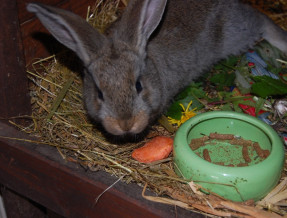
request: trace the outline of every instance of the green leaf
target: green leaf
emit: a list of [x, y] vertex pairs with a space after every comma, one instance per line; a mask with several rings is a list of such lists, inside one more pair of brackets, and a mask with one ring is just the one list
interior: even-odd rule
[[197, 87], [199, 88], [193, 87], [191, 89], [191, 94], [196, 98], [207, 98], [206, 95], [207, 97], [205, 90], [204, 92], [203, 87]]
[[238, 104], [234, 104], [233, 107], [235, 111], [235, 112], [239, 112], [239, 113], [243, 112], [241, 108], [240, 108]]
[[170, 117], [174, 119], [179, 120], [181, 119], [182, 111], [182, 109], [180, 105], [179, 106], [180, 102], [181, 101], [175, 101], [168, 109], [166, 113], [166, 116]]
[[190, 95], [191, 95], [191, 86], [189, 86], [187, 87], [178, 94], [176, 95], [175, 100], [180, 100], [185, 98]]
[[233, 92], [219, 91], [218, 94], [221, 98], [221, 99], [225, 100], [229, 99], [233, 97]]
[[235, 75], [234, 73], [227, 73], [223, 72], [223, 73], [216, 74], [211, 77], [210, 80], [210, 81], [216, 85], [217, 85], [219, 90], [223, 90], [223, 87], [228, 86], [232, 86], [234, 85]]
[[257, 116], [259, 112], [262, 108], [263, 110], [264, 102], [265, 104], [265, 99], [261, 98], [258, 98], [258, 100], [256, 102], [255, 110], [256, 108], [255, 113]]
[[221, 70], [225, 72], [230, 71], [230, 69], [234, 70], [236, 65], [237, 65], [237, 64], [241, 57], [239, 56], [230, 56], [229, 58], [219, 62], [218, 64], [214, 66], [214, 69], [219, 70]]
[[180, 100], [192, 95], [197, 98], [205, 98], [206, 96], [206, 92], [203, 90], [202, 83], [193, 83], [187, 87], [178, 94], [175, 98], [176, 100]]
[[228, 104], [224, 104], [221, 108], [222, 111], [233, 111], [232, 108], [229, 103]]
[[198, 111], [199, 109], [203, 108], [203, 106], [201, 102], [197, 100], [198, 99], [193, 96], [188, 96], [187, 98], [183, 99], [182, 99], [181, 103], [184, 105], [185, 109], [192, 100], [192, 103], [190, 107], [190, 110], [196, 108], [197, 108]]
[[260, 97], [265, 98], [268, 96], [282, 95], [286, 95], [287, 93], [287, 85], [280, 80], [277, 80], [267, 76], [256, 76], [258, 77], [253, 77], [253, 78], [255, 82], [252, 86], [252, 90], [251, 88], [252, 93]]

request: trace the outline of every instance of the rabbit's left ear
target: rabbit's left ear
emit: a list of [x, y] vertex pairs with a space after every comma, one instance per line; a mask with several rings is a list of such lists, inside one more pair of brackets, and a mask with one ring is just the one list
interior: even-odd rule
[[149, 38], [159, 24], [161, 20], [164, 13], [167, 2], [167, 0], [132, 0], [129, 4], [124, 13], [121, 20], [118, 25], [115, 33], [115, 37], [120, 39], [134, 46], [139, 49], [144, 49]]
[[91, 55], [99, 50], [103, 45], [106, 40], [105, 36], [101, 34], [90, 25], [81, 17], [71, 12], [61, 9], [53, 7], [38, 3], [30, 3], [27, 7], [27, 11], [35, 13], [42, 23], [57, 40], [75, 52], [83, 62], [87, 66], [91, 61]]

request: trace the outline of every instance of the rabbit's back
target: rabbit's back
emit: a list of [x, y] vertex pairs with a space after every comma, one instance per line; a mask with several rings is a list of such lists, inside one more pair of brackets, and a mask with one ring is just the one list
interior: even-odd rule
[[[167, 4], [165, 14], [159, 26], [150, 39], [150, 45], [153, 45], [153, 43], [160, 44], [168, 49], [177, 50], [185, 49], [189, 45], [196, 46], [199, 42], [202, 49], [210, 47], [208, 46], [221, 47], [231, 50], [235, 46], [233, 42], [240, 41], [251, 42], [263, 32], [260, 29], [264, 23], [264, 16], [248, 5], [246, 5], [236, 0], [187, 0], [170, 0]], [[237, 47], [241, 47], [242, 43]]]
[[262, 27], [264, 24], [265, 16], [259, 13], [249, 6], [241, 3], [236, 0], [191, 0], [187, 1], [181, 0], [172, 0], [168, 2], [165, 14], [159, 27], [153, 34], [148, 47], [148, 56], [156, 62], [159, 67], [157, 68], [163, 73], [167, 83], [165, 87], [168, 89], [174, 88], [174, 82], [178, 80], [178, 84], [185, 85], [198, 76], [207, 68], [218, 61], [232, 54], [238, 54], [253, 46], [256, 40], [260, 39], [262, 32]]

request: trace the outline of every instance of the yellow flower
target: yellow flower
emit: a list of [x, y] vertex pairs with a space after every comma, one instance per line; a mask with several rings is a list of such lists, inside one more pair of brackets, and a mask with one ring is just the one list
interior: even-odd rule
[[189, 110], [190, 107], [192, 103], [192, 102], [191, 100], [186, 108], [181, 103], [180, 105], [183, 111], [181, 116], [180, 120], [177, 120], [170, 117], [168, 117], [168, 121], [172, 124], [174, 124], [178, 126], [178, 127], [188, 120], [189, 119], [195, 116], [197, 114], [194, 111], [198, 108], [195, 108], [191, 110]]

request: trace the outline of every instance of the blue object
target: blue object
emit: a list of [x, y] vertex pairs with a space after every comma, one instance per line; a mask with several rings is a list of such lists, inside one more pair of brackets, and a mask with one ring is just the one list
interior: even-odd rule
[[266, 71], [267, 66], [266, 62], [254, 51], [250, 51], [245, 54], [245, 55], [248, 62], [250, 62], [254, 63], [254, 67], [251, 70], [252, 75], [255, 76], [268, 76], [274, 79], [279, 79], [279, 77], [273, 73], [267, 70]]

